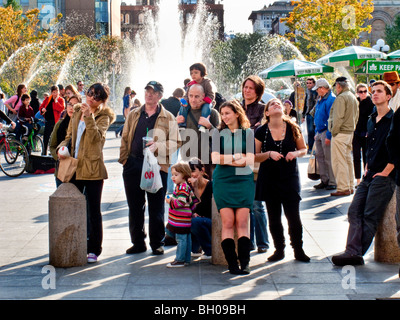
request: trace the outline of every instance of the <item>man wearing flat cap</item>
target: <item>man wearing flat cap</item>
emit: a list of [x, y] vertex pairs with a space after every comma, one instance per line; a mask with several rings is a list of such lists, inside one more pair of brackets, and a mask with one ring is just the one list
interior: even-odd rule
[[321, 183], [314, 185], [314, 189], [321, 189], [334, 190], [336, 186], [335, 178], [332, 170], [331, 157], [331, 133], [328, 128], [328, 120], [331, 108], [336, 97], [333, 93], [330, 85], [326, 79], [321, 78], [316, 81], [316, 85], [312, 90], [316, 91], [319, 97], [315, 109], [314, 117], [315, 131], [315, 136], [316, 158], [320, 173]]
[[352, 154], [351, 156], [353, 135], [356, 127], [359, 115], [358, 102], [354, 94], [349, 89], [349, 84], [346, 77], [338, 77], [334, 85], [336, 89], [337, 95], [330, 111], [330, 115], [328, 121], [328, 130], [332, 133], [331, 148], [331, 154], [332, 168], [335, 178], [337, 186], [337, 191], [332, 193], [331, 196], [347, 196], [354, 193], [354, 172]]
[[[129, 230], [133, 246], [126, 250], [127, 255], [143, 252], [147, 250], [145, 242], [146, 234], [144, 226], [146, 197], [147, 193], [149, 220], [149, 233], [150, 245], [155, 256], [164, 254], [163, 241], [165, 233], [164, 215], [165, 199], [167, 184], [168, 169], [170, 164], [170, 156], [176, 152], [181, 143], [177, 123], [175, 117], [160, 104], [164, 89], [158, 81], [150, 81], [145, 88], [145, 104], [141, 107], [135, 109], [130, 112], [125, 123], [121, 140], [120, 155], [119, 161], [123, 166], [123, 177], [126, 196], [129, 209]], [[144, 160], [144, 148], [148, 148], [154, 153], [161, 168], [160, 173], [163, 187], [155, 193], [144, 192], [140, 187], [141, 174]], [[152, 138], [151, 142], [145, 142], [144, 137]]]
[[390, 72], [384, 72], [383, 76], [383, 80], [388, 83], [391, 87], [393, 95], [390, 101], [389, 102], [389, 107], [394, 111], [396, 111], [400, 106], [400, 92], [399, 94], [400, 86], [400, 78], [398, 72], [394, 71]]

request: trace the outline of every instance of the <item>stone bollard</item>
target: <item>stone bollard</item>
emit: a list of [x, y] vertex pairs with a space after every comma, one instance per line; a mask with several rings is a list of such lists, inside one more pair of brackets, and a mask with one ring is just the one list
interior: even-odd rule
[[400, 263], [400, 249], [397, 242], [397, 236], [395, 216], [396, 212], [396, 191], [392, 198], [387, 207], [381, 222], [379, 223], [377, 231], [375, 238], [374, 253], [374, 257], [375, 261], [379, 262], [392, 263]]
[[49, 197], [49, 264], [55, 267], [73, 267], [86, 265], [87, 261], [87, 227], [86, 200], [84, 195], [71, 183], [64, 183]]
[[212, 200], [212, 254], [211, 263], [215, 265], [227, 265], [223, 251], [221, 245], [221, 237], [222, 223], [220, 215], [218, 211], [213, 197]]

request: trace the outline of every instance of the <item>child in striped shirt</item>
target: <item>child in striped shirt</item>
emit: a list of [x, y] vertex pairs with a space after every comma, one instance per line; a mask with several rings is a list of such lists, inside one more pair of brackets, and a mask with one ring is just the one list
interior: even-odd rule
[[191, 176], [191, 170], [189, 165], [183, 162], [179, 162], [171, 167], [171, 176], [172, 180], [176, 186], [172, 196], [166, 198], [166, 202], [170, 205], [168, 217], [167, 230], [168, 235], [176, 239], [177, 243], [176, 259], [167, 265], [167, 267], [183, 267], [191, 262], [191, 221], [194, 208], [199, 202], [199, 201], [190, 185], [187, 181]]

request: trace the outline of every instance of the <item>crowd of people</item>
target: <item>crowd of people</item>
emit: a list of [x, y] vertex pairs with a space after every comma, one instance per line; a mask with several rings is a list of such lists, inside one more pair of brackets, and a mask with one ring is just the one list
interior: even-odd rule
[[[156, 81], [151, 81], [144, 87], [144, 105], [135, 99], [136, 93], [129, 86], [125, 90], [123, 100], [124, 125], [116, 131], [116, 136], [121, 135], [119, 162], [123, 167], [122, 175], [129, 212], [129, 229], [132, 246], [126, 250], [127, 255], [146, 252], [145, 206], [147, 196], [149, 221], [149, 244], [154, 255], [162, 255], [167, 242], [177, 245], [176, 258], [166, 267], [183, 267], [190, 264], [192, 255], [202, 255], [203, 260], [211, 257], [211, 207], [214, 200], [222, 221], [221, 246], [231, 274], [250, 274], [250, 250], [257, 249], [262, 254], [270, 247], [267, 226], [273, 239], [274, 253], [267, 258], [270, 263], [285, 258], [285, 240], [282, 222], [282, 208], [288, 222], [290, 241], [296, 260], [308, 263], [310, 259], [303, 249], [303, 230], [300, 213], [301, 189], [297, 159], [315, 149], [321, 182], [313, 188], [332, 190], [331, 197], [355, 195], [348, 210], [349, 224], [347, 243], [344, 253], [333, 256], [331, 261], [336, 265], [355, 265], [364, 263], [363, 257], [373, 240], [379, 222], [400, 181], [399, 167], [400, 163], [400, 127], [397, 101], [400, 79], [397, 72], [386, 72], [381, 80], [356, 86], [356, 94], [352, 93], [348, 79], [344, 77], [337, 78], [332, 85], [324, 78], [308, 77], [304, 109], [299, 119], [291, 101], [274, 98], [262, 102], [265, 84], [257, 75], [251, 75], [242, 82], [242, 100], [222, 101], [214, 83], [207, 76], [206, 66], [200, 62], [190, 66], [191, 79], [185, 80], [185, 87], [176, 89], [168, 99], [163, 99], [164, 86]], [[96, 83], [83, 93], [83, 82], [78, 82], [79, 90], [72, 85], [62, 88], [52, 86], [49, 94], [34, 110], [32, 93], [28, 96], [26, 85], [19, 86], [16, 95], [4, 102], [11, 116], [16, 115], [27, 121], [32, 112], [43, 115], [46, 123], [44, 132], [45, 152], [49, 143], [52, 156], [61, 161], [67, 157], [59, 153], [60, 147], [67, 147], [72, 157], [78, 159], [78, 166], [71, 181], [86, 195], [88, 210], [88, 263], [96, 262], [102, 251], [102, 232], [101, 199], [103, 184], [107, 174], [102, 152], [109, 126], [115, 119], [115, 114], [107, 104], [110, 93], [107, 85]], [[154, 192], [142, 190], [141, 183], [146, 147], [154, 154], [160, 167], [161, 188]], [[306, 143], [299, 123], [306, 120], [308, 138]], [[164, 218], [166, 204], [169, 208], [167, 224]], [[395, 194], [400, 202], [400, 187]], [[57, 186], [63, 183], [56, 178]]]

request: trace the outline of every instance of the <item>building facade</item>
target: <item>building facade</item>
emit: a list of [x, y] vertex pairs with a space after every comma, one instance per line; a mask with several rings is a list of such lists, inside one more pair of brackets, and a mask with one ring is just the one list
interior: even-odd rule
[[370, 42], [371, 46], [376, 44], [377, 39], [385, 39], [385, 27], [393, 25], [396, 17], [400, 14], [400, 0], [374, 0], [374, 11], [372, 14], [373, 18], [366, 23], [371, 26], [371, 33], [362, 33], [358, 42], [360, 43], [366, 40]]
[[[122, 1], [121, 10], [121, 38], [129, 38], [133, 40], [138, 32], [142, 29], [145, 17], [144, 11], [147, 9], [151, 9], [155, 15], [157, 12], [157, 6], [160, 0], [136, 0], [136, 5], [128, 5]], [[224, 10], [222, 4], [216, 4], [214, 0], [206, 0], [205, 2], [210, 13], [217, 17], [220, 26], [219, 33], [221, 39], [223, 39], [224, 33]], [[197, 6], [197, 0], [179, 0], [179, 7], [182, 13], [180, 18], [185, 26], [196, 10]]]
[[291, 3], [291, 1], [277, 1], [268, 6], [264, 6], [261, 10], [256, 11], [252, 11], [252, 12], [248, 19], [251, 20], [253, 27], [253, 32], [257, 32], [265, 35], [270, 34], [278, 34], [283, 35], [288, 32], [288, 28], [286, 26], [284, 22], [281, 22], [281, 18], [287, 17], [294, 7]]
[[117, 36], [121, 36], [120, 4], [120, 0], [19, 0], [20, 5], [24, 11], [35, 8], [41, 9], [39, 17], [42, 22], [42, 27], [47, 28], [51, 20], [61, 13], [63, 17], [64, 27], [63, 31], [72, 36], [84, 34], [90, 37], [100, 37], [106, 35]]

